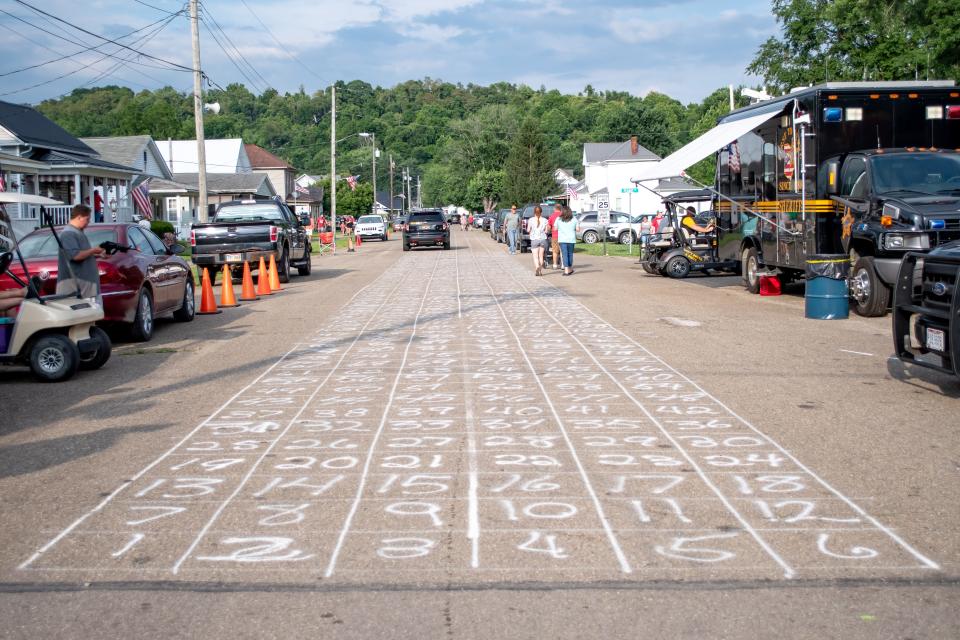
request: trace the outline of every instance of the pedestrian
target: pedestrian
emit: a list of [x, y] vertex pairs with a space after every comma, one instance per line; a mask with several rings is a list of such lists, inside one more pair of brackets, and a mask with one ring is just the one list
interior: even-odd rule
[[542, 214], [542, 209], [538, 204], [533, 209], [534, 214], [527, 224], [527, 231], [530, 237], [531, 247], [535, 269], [535, 276], [541, 276], [544, 263], [544, 256], [546, 247], [548, 240], [548, 231], [549, 227], [547, 219]]
[[512, 256], [516, 253], [518, 232], [520, 220], [516, 205], [513, 205], [509, 213], [505, 216], [504, 225], [508, 241], [509, 252]]
[[558, 203], [554, 205], [554, 210], [548, 220], [548, 225], [551, 237], [551, 253], [552, 269], [557, 270], [559, 267], [561, 258], [558, 237], [558, 231], [556, 225], [557, 220], [561, 217], [563, 210], [563, 206]]
[[468, 232], [473, 225], [474, 220], [474, 216], [472, 213], [468, 215], [466, 229]]
[[79, 291], [81, 297], [86, 298], [96, 297], [101, 305], [99, 269], [96, 258], [105, 254], [104, 248], [91, 246], [83, 230], [91, 223], [91, 208], [83, 204], [77, 204], [72, 208], [69, 222], [59, 234], [62, 249], [58, 253], [58, 276], [56, 294], [71, 294]]
[[640, 220], [640, 239], [641, 257], [642, 259], [646, 251], [648, 239], [652, 231], [652, 222], [650, 216], [642, 216]]
[[654, 219], [651, 224], [652, 231], [654, 235], [663, 233], [664, 232], [661, 228], [663, 224], [664, 220], [664, 211], [658, 210]]
[[570, 275], [574, 273], [573, 268], [573, 258], [574, 248], [576, 241], [576, 231], [577, 223], [573, 216], [570, 207], [564, 207], [556, 225], [558, 229], [558, 240], [560, 247], [564, 271], [563, 275]]
[[103, 207], [103, 199], [101, 194], [99, 190], [95, 189], [93, 198], [94, 204], [94, 218], [95, 222], [100, 223], [104, 222]]
[[344, 221], [344, 234], [346, 237], [348, 249], [346, 250], [349, 252], [355, 252], [354, 241], [354, 237], [355, 221], [353, 216], [345, 216]]

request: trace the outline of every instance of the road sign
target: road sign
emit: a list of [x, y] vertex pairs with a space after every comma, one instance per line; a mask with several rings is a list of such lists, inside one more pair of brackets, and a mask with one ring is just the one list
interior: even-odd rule
[[610, 213], [609, 208], [600, 208], [598, 204], [598, 214], [597, 221], [600, 226], [605, 226], [609, 225], [610, 221]]

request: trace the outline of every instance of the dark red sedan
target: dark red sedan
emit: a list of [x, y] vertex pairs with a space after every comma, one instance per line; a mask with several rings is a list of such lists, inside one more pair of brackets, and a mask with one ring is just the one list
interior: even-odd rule
[[[192, 321], [195, 311], [194, 284], [191, 268], [185, 260], [169, 252], [159, 238], [149, 230], [135, 224], [91, 224], [84, 231], [92, 247], [109, 241], [125, 249], [97, 259], [100, 276], [106, 323], [122, 323], [128, 325], [134, 340], [147, 341], [152, 337], [155, 317], [172, 314], [177, 321]], [[31, 274], [42, 281], [42, 294], [55, 294], [58, 271], [58, 245], [49, 229], [39, 229], [24, 237], [18, 244]], [[0, 281], [0, 289], [13, 288], [14, 284], [10, 278], [2, 277]], [[9, 269], [22, 278], [22, 270], [16, 262]]]

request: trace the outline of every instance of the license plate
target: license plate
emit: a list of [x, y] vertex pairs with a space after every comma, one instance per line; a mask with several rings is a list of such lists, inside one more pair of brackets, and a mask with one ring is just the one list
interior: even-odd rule
[[928, 328], [926, 334], [926, 345], [927, 349], [943, 352], [945, 351], [945, 334], [943, 330], [932, 328]]
[[232, 253], [228, 254], [225, 254], [224, 259], [225, 262], [240, 262], [242, 259], [242, 254], [236, 253]]

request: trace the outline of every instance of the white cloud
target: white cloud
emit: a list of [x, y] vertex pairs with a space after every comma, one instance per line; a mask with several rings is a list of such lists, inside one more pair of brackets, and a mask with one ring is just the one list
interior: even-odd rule
[[442, 26], [434, 24], [424, 23], [416, 24], [403, 24], [398, 26], [396, 31], [402, 35], [409, 38], [437, 43], [447, 42], [463, 35], [467, 32], [464, 29], [452, 26]]
[[626, 19], [614, 18], [609, 25], [610, 30], [619, 40], [631, 44], [651, 43], [663, 40], [673, 36], [678, 29], [679, 23], [672, 21], [656, 21], [640, 17]]
[[449, 12], [455, 12], [476, 5], [481, 4], [486, 0], [380, 0], [376, 3], [384, 9], [388, 19], [404, 21], [411, 21], [419, 17], [428, 17]]

